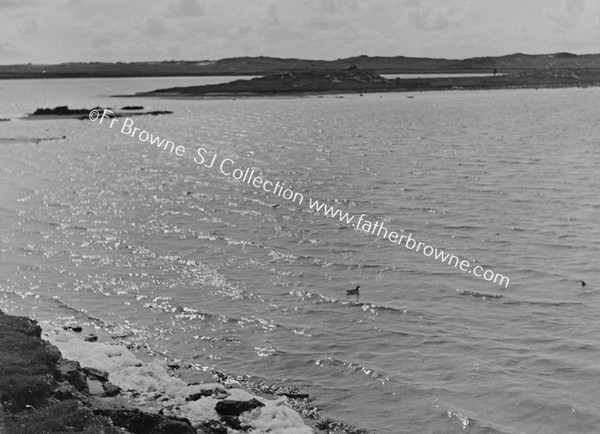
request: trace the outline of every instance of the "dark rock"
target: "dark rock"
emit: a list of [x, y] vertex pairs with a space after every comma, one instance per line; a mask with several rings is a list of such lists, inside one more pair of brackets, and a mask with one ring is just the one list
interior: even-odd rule
[[107, 372], [99, 370], [94, 368], [88, 367], [83, 367], [82, 369], [85, 374], [88, 378], [96, 380], [105, 383], [108, 381], [109, 374]]
[[43, 345], [45, 346], [45, 350], [48, 357], [49, 361], [54, 362], [58, 362], [62, 357], [62, 356], [59, 349], [55, 346], [46, 341], [43, 341]]
[[86, 377], [79, 363], [74, 361], [61, 359], [57, 364], [56, 369], [56, 375], [60, 381], [66, 381], [72, 385], [80, 392], [88, 393], [89, 389]]
[[[229, 396], [229, 393], [223, 388], [218, 386], [213, 389], [201, 390], [199, 393], [190, 395], [187, 399], [189, 401], [194, 401], [199, 399], [204, 396], [209, 397], [207, 396], [211, 396], [217, 399], [223, 399]], [[201, 383], [196, 382], [192, 383], [189, 383], [188, 386], [193, 386], [203, 384]]]
[[256, 408], [262, 407], [265, 405], [254, 397], [252, 400], [245, 401], [227, 400], [222, 400], [217, 403], [215, 409], [219, 414], [223, 415], [227, 415], [238, 416], [243, 412], [250, 411]]
[[198, 393], [195, 393], [191, 395], [186, 398], [186, 401], [196, 401], [202, 398], [203, 397], [208, 397], [212, 395], [214, 391], [209, 389], [210, 390], [203, 390]]
[[73, 326], [69, 325], [62, 328], [65, 330], [70, 330], [78, 333], [82, 331], [82, 327], [80, 326]]
[[25, 335], [29, 337], [34, 337], [41, 338], [41, 333], [42, 331], [40, 327], [37, 322], [24, 317], [18, 317], [21, 324], [22, 330]]
[[304, 399], [309, 398], [309, 394], [300, 393], [294, 392], [286, 392], [280, 394], [289, 397], [287, 398], [296, 399]]
[[[54, 108], [38, 108], [34, 113], [30, 114], [31, 117], [44, 116], [62, 116], [85, 120], [89, 119], [90, 113], [93, 110], [97, 111], [99, 115], [109, 118], [115, 118], [127, 115], [131, 116], [134, 115], [153, 115], [172, 114], [172, 111], [154, 111], [134, 113], [104, 112], [106, 110], [102, 107], [95, 107], [92, 109], [71, 109], [67, 106], [58, 106]], [[138, 110], [137, 108], [125, 109], [122, 110]], [[105, 109], [110, 111], [110, 108]]]
[[164, 419], [148, 434], [196, 434], [196, 431], [188, 420], [177, 420], [163, 417]]
[[[31, 116], [42, 116], [46, 115], [61, 116], [81, 116], [82, 119], [85, 118], [87, 119], [91, 110], [87, 109], [71, 109], [67, 106], [58, 106], [54, 108], [38, 108]], [[103, 112], [105, 108], [99, 107], [95, 107], [94, 109], [100, 111], [98, 112]]]
[[72, 110], [69, 109], [68, 106], [58, 106], [53, 109], [47, 108], [39, 108], [32, 114], [37, 115], [42, 115], [55, 114], [59, 115], [70, 114]]
[[53, 393], [53, 397], [57, 399], [62, 401], [74, 398], [77, 394], [77, 390], [73, 386], [69, 384], [62, 384], [55, 389]]
[[92, 335], [92, 334], [82, 338], [87, 342], [95, 342], [99, 339], [98, 338], [96, 335]]
[[133, 332], [128, 331], [128, 332], [122, 334], [114, 335], [111, 336], [112, 339], [125, 339], [133, 335]]
[[113, 397], [121, 393], [121, 388], [109, 382], [107, 382], [102, 385], [104, 392], [104, 396], [109, 397]]
[[96, 410], [94, 413], [109, 417], [115, 425], [126, 429], [133, 434], [197, 434], [188, 419], [168, 417], [158, 414], [145, 413], [137, 409], [129, 410], [124, 409], [122, 410]]

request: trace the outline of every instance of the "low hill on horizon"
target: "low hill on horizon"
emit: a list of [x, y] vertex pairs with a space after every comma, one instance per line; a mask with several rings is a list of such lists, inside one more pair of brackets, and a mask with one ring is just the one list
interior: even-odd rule
[[476, 73], [528, 71], [535, 70], [567, 70], [600, 69], [600, 54], [590, 54], [578, 55], [564, 52], [551, 54], [538, 54], [532, 55], [520, 53], [494, 57], [477, 57], [465, 59], [421, 58], [400, 56], [388, 57], [364, 55], [334, 60], [318, 60], [266, 57], [243, 57], [227, 58], [218, 60], [137, 62], [126, 63], [92, 62], [88, 63], [78, 62], [51, 65], [37, 64], [15, 65], [0, 65], [0, 79], [21, 78], [118, 77], [248, 75], [263, 75], [287, 71], [316, 70], [339, 70], [354, 65], [358, 68], [371, 70], [381, 74], [422, 73]]

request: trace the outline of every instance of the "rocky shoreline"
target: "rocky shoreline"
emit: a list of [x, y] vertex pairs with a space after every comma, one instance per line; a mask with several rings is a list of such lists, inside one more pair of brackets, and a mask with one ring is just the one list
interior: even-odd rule
[[[300, 433], [322, 432], [306, 425], [300, 415], [287, 405], [288, 398], [269, 399], [250, 393], [243, 389], [218, 383], [187, 383], [170, 375], [165, 362], [157, 359], [151, 363], [143, 363], [128, 350], [118, 345], [103, 344], [88, 336], [79, 336], [80, 327], [44, 332], [37, 322], [24, 317], [10, 316], [0, 311], [0, 370], [3, 374], [0, 378], [0, 401], [4, 413], [0, 432], [31, 434], [62, 432], [156, 434], [203, 434], [250, 433]], [[78, 358], [81, 362], [69, 358]]]

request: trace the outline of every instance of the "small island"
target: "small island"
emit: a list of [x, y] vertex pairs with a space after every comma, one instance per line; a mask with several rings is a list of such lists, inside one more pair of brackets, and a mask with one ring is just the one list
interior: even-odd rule
[[337, 70], [309, 70], [289, 71], [271, 74], [247, 80], [238, 80], [220, 84], [160, 89], [149, 92], [138, 93], [132, 96], [140, 97], [211, 98], [217, 97], [288, 96], [299, 96], [329, 94], [386, 92], [409, 92], [455, 90], [480, 90], [526, 88], [551, 88], [600, 86], [600, 71], [575, 71], [551, 70], [516, 72], [483, 76], [462, 76], [415, 78], [400, 78], [388, 79], [371, 70], [362, 70], [353, 65], [345, 69]]
[[[89, 119], [90, 113], [94, 110], [103, 113], [105, 109], [102, 107], [95, 107], [92, 109], [71, 109], [67, 106], [59, 106], [52, 108], [39, 108], [34, 112], [27, 115], [26, 119], [53, 119], [66, 118], [82, 120]], [[153, 116], [173, 113], [170, 111], [143, 111], [144, 107], [140, 106], [126, 106], [117, 111], [111, 110], [110, 114], [107, 114], [107, 117], [113, 118], [129, 116], [152, 115]]]

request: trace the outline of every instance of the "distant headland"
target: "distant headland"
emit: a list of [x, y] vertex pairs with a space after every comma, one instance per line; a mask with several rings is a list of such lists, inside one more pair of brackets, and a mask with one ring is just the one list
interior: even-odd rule
[[343, 70], [353, 65], [362, 70], [369, 70], [379, 74], [442, 73], [491, 73], [495, 70], [500, 73], [520, 73], [538, 71], [567, 71], [575, 73], [585, 70], [600, 71], [600, 54], [577, 55], [565, 52], [552, 54], [538, 54], [532, 55], [519, 53], [494, 57], [478, 57], [463, 59], [421, 58], [398, 56], [391, 57], [371, 56], [360, 56], [334, 60], [287, 59], [268, 57], [239, 57], [216, 60], [188, 61], [172, 61], [117, 63], [97, 62], [83, 63], [0, 65], [0, 79], [114, 77], [189, 76], [266, 75], [288, 71], [335, 70]]
[[[21, 78], [143, 77], [174, 76], [260, 76], [255, 78], [213, 85], [168, 88], [132, 95], [118, 95], [139, 97], [204, 98], [270, 96], [300, 96], [332, 93], [413, 92], [437, 90], [481, 90], [527, 88], [600, 87], [600, 54], [579, 55], [568, 53], [533, 55], [518, 53], [499, 57], [479, 57], [459, 60], [453, 59], [415, 58], [399, 56], [393, 57], [377, 57], [361, 56], [329, 61], [321, 60], [285, 59], [266, 57], [244, 57], [224, 59], [215, 61], [180, 61], [117, 63], [68, 63], [57, 65], [24, 65], [0, 66], [0, 79]], [[449, 76], [386, 78], [381, 74], [445, 74]]]

